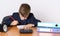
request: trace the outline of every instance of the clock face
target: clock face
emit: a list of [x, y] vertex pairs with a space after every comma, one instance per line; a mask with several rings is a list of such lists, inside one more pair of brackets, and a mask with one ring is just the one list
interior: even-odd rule
[[3, 25], [3, 31], [6, 32], [7, 32], [7, 25]]

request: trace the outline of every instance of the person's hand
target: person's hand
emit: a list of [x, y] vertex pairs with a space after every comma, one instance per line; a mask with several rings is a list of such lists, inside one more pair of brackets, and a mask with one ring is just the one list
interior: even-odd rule
[[12, 21], [11, 25], [17, 25], [19, 23], [17, 22], [19, 21], [15, 20], [13, 21]]
[[28, 24], [24, 26], [24, 29], [31, 29], [32, 26], [34, 26], [34, 24]]

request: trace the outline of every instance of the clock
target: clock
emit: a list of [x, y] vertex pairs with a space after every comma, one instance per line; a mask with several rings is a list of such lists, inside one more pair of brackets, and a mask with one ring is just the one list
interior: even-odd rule
[[7, 32], [8, 30], [8, 28], [6, 24], [0, 24], [0, 32]]

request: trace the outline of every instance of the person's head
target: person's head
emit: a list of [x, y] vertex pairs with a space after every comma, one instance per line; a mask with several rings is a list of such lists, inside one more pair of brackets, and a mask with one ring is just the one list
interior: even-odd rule
[[31, 8], [30, 9], [30, 5], [26, 4], [21, 4], [20, 8], [19, 9], [19, 13], [24, 17], [28, 16], [30, 12]]

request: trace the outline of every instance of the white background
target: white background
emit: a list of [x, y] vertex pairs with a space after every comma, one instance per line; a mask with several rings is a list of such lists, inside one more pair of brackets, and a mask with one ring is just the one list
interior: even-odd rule
[[26, 3], [30, 5], [31, 7], [31, 12], [35, 14], [34, 15], [35, 17], [43, 22], [59, 22], [60, 24], [60, 0], [0, 0], [0, 24], [3, 18], [4, 17], [8, 15], [14, 14], [13, 13], [18, 11], [19, 7], [22, 3]]

